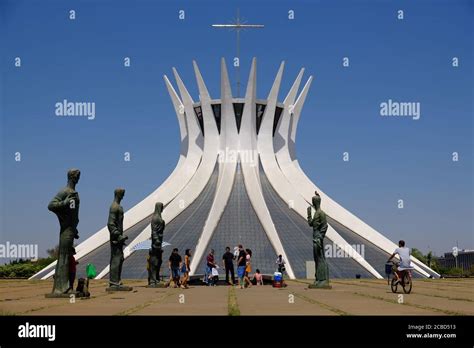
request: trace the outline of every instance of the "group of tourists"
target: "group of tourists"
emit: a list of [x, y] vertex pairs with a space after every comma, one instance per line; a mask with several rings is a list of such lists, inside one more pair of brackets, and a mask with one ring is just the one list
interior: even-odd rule
[[[79, 195], [76, 189], [81, 173], [79, 169], [70, 169], [67, 174], [67, 186], [60, 190], [53, 198], [48, 205], [48, 209], [57, 215], [60, 226], [60, 237], [58, 254], [51, 297], [60, 297], [73, 291], [77, 265], [74, 255], [74, 240], [79, 238], [79, 233], [77, 228], [79, 221]], [[106, 291], [131, 291], [132, 287], [123, 285], [121, 278], [122, 269], [125, 258], [124, 251], [125, 244], [129, 236], [124, 233], [124, 210], [121, 203], [125, 195], [125, 189], [117, 187], [114, 191], [114, 199], [110, 207], [107, 223], [110, 239], [109, 286]], [[313, 252], [315, 260], [317, 285], [321, 287], [329, 286], [329, 270], [323, 254], [323, 241], [328, 227], [325, 214], [320, 208], [321, 198], [316, 191], [312, 200], [313, 204], [307, 208], [308, 218], [308, 224], [313, 227]], [[253, 281], [257, 284], [263, 284], [263, 278], [261, 272], [257, 269], [251, 281], [250, 276], [252, 269], [252, 251], [239, 244], [232, 253], [230, 247], [226, 247], [222, 260], [226, 275], [226, 284], [236, 285], [234, 262], [237, 268], [238, 283], [241, 289], [252, 286]], [[150, 223], [151, 231], [151, 246], [148, 257], [148, 286], [155, 287], [159, 286], [159, 271], [162, 263], [163, 249], [163, 237], [166, 224], [162, 216], [164, 206], [163, 202], [156, 202]], [[178, 249], [174, 248], [168, 260], [170, 275], [169, 286], [187, 288], [189, 279], [191, 253], [190, 249], [186, 249], [184, 259], [179, 254]], [[217, 286], [219, 278], [219, 267], [212, 248], [206, 258], [206, 265], [204, 281], [207, 285]], [[281, 277], [285, 267], [285, 262], [280, 254], [276, 262]], [[407, 258], [401, 254], [406, 251], [396, 249], [401, 258]]]
[[[250, 278], [250, 274], [252, 271], [252, 251], [249, 249], [244, 249], [240, 243], [232, 252], [230, 247], [227, 246], [222, 257], [222, 265], [225, 271], [226, 278], [225, 279], [226, 284], [232, 285], [236, 284], [234, 261], [237, 266], [237, 271], [238, 283], [242, 289], [245, 287], [252, 287], [252, 281]], [[215, 258], [215, 252], [212, 248], [206, 258], [206, 264], [205, 275], [203, 281], [210, 286], [216, 286], [219, 278], [219, 266]], [[254, 278], [257, 284], [263, 284], [262, 275], [257, 268]]]
[[[225, 283], [229, 285], [238, 285], [242, 289], [252, 287], [252, 285], [263, 285], [263, 275], [258, 268], [251, 278], [252, 266], [252, 250], [244, 248], [240, 243], [233, 251], [227, 246], [222, 257], [222, 267], [225, 272]], [[185, 254], [183, 259], [177, 248], [174, 248], [168, 259], [168, 266], [170, 277], [166, 285], [170, 287], [187, 289], [189, 280], [191, 258], [192, 256], [190, 249], [186, 249]], [[215, 250], [211, 248], [206, 258], [206, 264], [203, 282], [208, 286], [217, 286], [219, 279], [219, 269], [221, 268], [215, 256]], [[157, 274], [151, 275], [150, 259], [152, 254], [151, 248], [147, 260], [148, 279], [160, 279], [160, 268], [162, 263], [162, 259], [160, 254], [157, 270]], [[279, 272], [285, 272], [285, 261], [280, 254], [276, 261], [277, 268]]]
[[[191, 253], [190, 249], [185, 249], [184, 261], [179, 252], [178, 248], [174, 248], [168, 260], [168, 267], [170, 274], [170, 278], [167, 284], [168, 286], [176, 288], [188, 289], [190, 287], [188, 286], [190, 267]], [[150, 262], [152, 255], [152, 250], [150, 249], [149, 255], [147, 259], [147, 265], [148, 277], [149, 285], [151, 278], [160, 280], [160, 274], [159, 274], [162, 262], [161, 253], [159, 256], [158, 260], [157, 274], [153, 276], [152, 271], [152, 267], [150, 267]]]

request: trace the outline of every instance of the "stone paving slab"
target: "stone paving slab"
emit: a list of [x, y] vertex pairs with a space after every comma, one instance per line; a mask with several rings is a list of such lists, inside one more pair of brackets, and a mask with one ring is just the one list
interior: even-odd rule
[[[0, 295], [0, 313], [23, 315], [57, 315], [80, 314], [86, 315], [101, 314], [115, 314], [113, 313], [98, 313], [97, 305], [90, 305], [98, 303], [95, 301], [110, 294], [104, 291], [108, 281], [98, 280], [92, 280], [89, 285], [91, 295], [91, 299], [76, 299], [76, 303], [71, 303], [69, 298], [56, 298], [48, 299], [43, 296], [52, 290], [52, 281], [44, 281], [46, 286], [39, 286], [36, 283], [27, 285], [26, 288], [30, 290], [30, 293], [23, 292], [19, 295], [17, 289], [13, 289], [8, 293]], [[137, 283], [132, 281], [131, 285]]]
[[228, 315], [228, 288], [225, 286], [212, 287], [196, 286], [192, 286], [188, 289], [177, 289], [171, 288], [167, 289], [167, 297], [162, 301], [150, 305], [133, 313], [135, 315]]
[[33, 315], [62, 315], [66, 314], [79, 315], [127, 315], [129, 311], [155, 300], [159, 299], [164, 294], [157, 291], [152, 293], [134, 291], [128, 292], [105, 293], [105, 289], [103, 293], [93, 298], [86, 300], [79, 300], [72, 304], [66, 302], [61, 306], [56, 306], [52, 308], [46, 308], [32, 312]]
[[308, 299], [319, 302], [330, 307], [344, 315], [437, 315], [442, 314], [431, 310], [401, 305], [397, 303], [392, 303], [373, 297], [356, 295], [356, 290], [349, 285], [335, 284], [333, 281], [331, 290], [306, 289], [306, 287], [300, 285], [295, 287], [292, 291], [296, 294]]
[[[72, 304], [68, 298], [56, 299], [48, 299], [43, 296], [51, 291], [53, 281], [0, 280], [0, 315], [228, 315], [237, 308], [241, 315], [474, 315], [474, 279], [466, 279], [414, 280], [412, 294], [403, 294], [403, 304], [398, 303], [398, 295], [391, 292], [386, 280], [370, 280], [336, 279], [331, 282], [332, 290], [307, 290], [309, 280], [288, 281], [288, 287], [279, 289], [268, 286], [254, 286], [248, 289], [231, 288], [227, 286], [208, 287], [200, 286], [193, 286], [189, 289], [157, 288], [145, 288], [146, 280], [124, 280], [125, 285], [134, 286], [134, 291], [106, 293], [107, 280], [92, 280], [90, 284], [91, 298], [83, 300], [78, 299]], [[235, 303], [229, 306], [229, 298], [235, 299]]]
[[268, 286], [255, 286], [245, 289], [235, 289], [238, 305], [241, 315], [293, 315], [297, 313], [299, 315], [336, 315], [338, 314], [317, 304], [312, 304], [291, 295], [291, 291], [286, 288], [279, 289]]
[[[453, 298], [457, 298], [468, 299], [474, 301], [474, 282], [470, 281], [464, 282], [462, 286], [459, 282], [453, 285], [450, 283], [446, 283], [444, 279], [436, 280], [421, 280], [415, 279], [413, 285], [412, 293], [417, 293], [431, 295], [435, 295]], [[353, 282], [371, 287], [384, 288], [389, 288], [389, 286], [386, 279], [384, 280], [371, 280], [373, 281], [365, 280], [353, 281]], [[340, 280], [334, 280], [337, 282]]]
[[[22, 285], [24, 286], [15, 285], [17, 286], [5, 286], [0, 289], [0, 300], [4, 299], [4, 298], [24, 296], [26, 295], [28, 296], [36, 292], [40, 293], [44, 293], [51, 292], [52, 288], [52, 283], [50, 282], [40, 284], [28, 284], [28, 286]], [[1, 280], [0, 283], [1, 285]]]
[[400, 287], [397, 293], [393, 293], [386, 285], [386, 289], [380, 289], [373, 287], [369, 287], [365, 284], [353, 284], [349, 285], [337, 283], [338, 286], [347, 286], [347, 291], [355, 293], [361, 296], [372, 298], [382, 298], [387, 301], [399, 302], [399, 295], [402, 295], [403, 302], [404, 306], [408, 306], [425, 309], [433, 312], [438, 315], [443, 314], [468, 315], [474, 315], [474, 302], [431, 296], [424, 294], [418, 294], [414, 288], [419, 284], [413, 284], [413, 292], [409, 294], [404, 294]]
[[[457, 287], [456, 289], [441, 281], [431, 281], [431, 282], [415, 280], [413, 284], [412, 293], [428, 295], [430, 296], [463, 299], [463, 300], [474, 301], [474, 283], [466, 283], [464, 288]], [[381, 289], [389, 289], [389, 286], [386, 280], [380, 281], [380, 280], [369, 282], [365, 280], [361, 280], [359, 281], [348, 281], [352, 284], [359, 284], [365, 287]], [[338, 282], [347, 283], [347, 281], [341, 280], [334, 280], [337, 284]], [[404, 291], [399, 288], [399, 292]]]

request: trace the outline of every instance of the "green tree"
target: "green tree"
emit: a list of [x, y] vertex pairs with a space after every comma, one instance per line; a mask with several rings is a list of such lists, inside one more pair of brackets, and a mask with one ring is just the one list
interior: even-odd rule
[[32, 276], [48, 265], [56, 260], [57, 258], [59, 247], [58, 246], [47, 250], [49, 257], [44, 258], [40, 258], [34, 262], [30, 260], [23, 259], [19, 259], [11, 260], [8, 264], [0, 265], [0, 278], [28, 278]]
[[421, 251], [415, 248], [412, 248], [411, 253], [412, 256], [416, 258], [422, 262], [426, 265], [427, 265], [427, 261], [425, 256], [423, 255]]
[[433, 256], [431, 251], [430, 250], [426, 256], [427, 265], [428, 267], [432, 267], [432, 256]]
[[449, 269], [448, 268], [446, 275], [455, 276], [459, 276], [459, 277], [463, 275], [463, 269], [458, 267], [454, 267]]

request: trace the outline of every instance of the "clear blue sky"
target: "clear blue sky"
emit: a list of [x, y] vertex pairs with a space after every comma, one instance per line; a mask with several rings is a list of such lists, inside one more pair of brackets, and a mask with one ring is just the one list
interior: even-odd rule
[[[239, 7], [242, 17], [250, 23], [263, 23], [265, 29], [243, 32], [241, 46], [242, 80], [246, 82], [251, 57], [258, 57], [258, 97], [265, 99], [281, 59], [287, 62], [279, 100], [284, 98], [300, 67], [316, 77], [304, 108], [297, 135], [297, 151], [300, 164], [310, 178], [337, 201], [394, 241], [404, 238], [409, 246], [442, 254], [458, 242], [460, 247], [473, 249], [473, 28], [474, 6], [472, 1], [105, 1], [24, 1], [0, 0], [1, 60], [1, 206], [0, 243], [38, 243], [41, 254], [58, 242], [58, 219], [46, 209], [48, 202], [65, 183], [67, 168], [78, 167], [83, 172], [78, 188], [81, 198], [79, 232], [83, 240], [105, 225], [114, 188], [120, 186], [127, 189], [123, 205], [128, 210], [162, 183], [175, 167], [179, 152], [178, 124], [162, 78], [163, 74], [172, 75], [171, 68], [176, 66], [196, 101], [198, 97], [191, 62], [197, 60], [213, 97], [219, 98], [219, 60], [223, 55], [229, 61], [235, 54], [235, 33], [209, 27], [214, 23], [230, 23]], [[384, 118], [379, 115], [379, 104], [389, 99], [421, 103], [421, 119], [417, 121], [406, 118]], [[55, 116], [55, 103], [63, 100], [96, 102], [96, 118], [92, 121], [82, 118], [62, 118]], [[342, 68], [342, 57], [350, 58], [350, 68]], [[123, 57], [131, 57], [131, 68], [123, 67]], [[404, 9], [405, 19], [401, 21], [396, 18], [398, 9]], [[459, 68], [451, 67], [452, 57], [459, 57]], [[342, 162], [343, 151], [350, 152], [350, 162]], [[185, 21], [177, 19], [180, 8], [186, 11]], [[459, 163], [450, 159], [453, 151], [459, 152]], [[404, 199], [405, 209], [397, 209], [397, 199]], [[67, 17], [70, 9], [77, 11], [73, 22]], [[287, 20], [289, 9], [295, 10], [295, 20]], [[21, 69], [14, 66], [14, 57], [21, 57]], [[14, 154], [21, 151], [22, 162], [14, 162]], [[131, 152], [131, 162], [123, 162], [123, 154]]]

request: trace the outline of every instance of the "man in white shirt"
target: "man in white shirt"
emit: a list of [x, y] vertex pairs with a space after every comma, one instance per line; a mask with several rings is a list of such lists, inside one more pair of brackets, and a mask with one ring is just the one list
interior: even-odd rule
[[[412, 269], [411, 265], [410, 256], [410, 249], [406, 247], [405, 246], [405, 241], [401, 240], [399, 242], [399, 246], [390, 257], [387, 262], [388, 262], [397, 255], [399, 256], [400, 260], [400, 264], [398, 268], [398, 271], [402, 271]], [[397, 274], [398, 278], [400, 278], [400, 274]]]
[[278, 268], [278, 272], [283, 273], [285, 270], [285, 265], [286, 263], [281, 254], [280, 254], [277, 259], [276, 262]]

